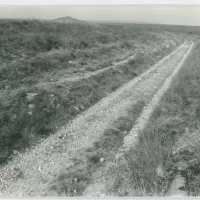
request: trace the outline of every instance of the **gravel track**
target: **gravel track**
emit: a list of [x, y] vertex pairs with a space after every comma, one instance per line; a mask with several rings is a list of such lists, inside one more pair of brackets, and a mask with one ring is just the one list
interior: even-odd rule
[[135, 102], [139, 101], [143, 96], [148, 100], [155, 94], [157, 90], [171, 73], [173, 69], [182, 59], [189, 47], [188, 43], [186, 42], [169, 55], [164, 58], [159, 62], [140, 76], [130, 81], [111, 94], [104, 98], [99, 102], [80, 115], [67, 125], [63, 127], [55, 134], [46, 139], [40, 143], [34, 148], [22, 154], [17, 155], [16, 158], [11, 161], [6, 165], [0, 168], [0, 191], [2, 196], [39, 196], [48, 195], [48, 187], [50, 182], [61, 172], [69, 166], [73, 166], [73, 158], [79, 153], [92, 146], [95, 141], [97, 141], [107, 128], [111, 125], [121, 116], [126, 115], [129, 107]]
[[[188, 43], [182, 47], [182, 50], [177, 53], [175, 57], [167, 61], [155, 71], [149, 79], [153, 82], [152, 86], [159, 88], [151, 100], [143, 110], [141, 114], [136, 121], [136, 122], [129, 134], [124, 138], [124, 145], [120, 148], [119, 152], [116, 156], [117, 160], [124, 155], [123, 154], [127, 151], [137, 143], [137, 138], [140, 132], [144, 129], [148, 122], [148, 120], [161, 99], [163, 95], [171, 85], [172, 81], [182, 66], [185, 60], [191, 51], [194, 43], [190, 44]], [[112, 177], [104, 177], [105, 173], [114, 166], [112, 162], [106, 164], [105, 168], [99, 170], [94, 174], [93, 181], [85, 191], [84, 190], [83, 196], [97, 197], [98, 196], [107, 196], [111, 195], [106, 189], [106, 185]], [[145, 93], [142, 95], [145, 95], [146, 91], [146, 86], [141, 92]], [[145, 79], [143, 83], [149, 80]], [[150, 84], [149, 82], [146, 84]]]

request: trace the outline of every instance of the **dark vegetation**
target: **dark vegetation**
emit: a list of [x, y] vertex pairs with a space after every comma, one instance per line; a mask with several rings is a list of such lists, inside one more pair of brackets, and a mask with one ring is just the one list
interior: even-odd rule
[[[0, 20], [0, 42], [1, 46], [0, 53], [1, 64], [0, 69], [0, 106], [1, 110], [0, 117], [0, 163], [5, 162], [15, 150], [21, 150], [37, 143], [38, 139], [42, 137], [46, 137], [50, 134], [56, 131], [56, 127], [60, 127], [62, 123], [66, 123], [74, 117], [110, 93], [129, 80], [140, 74], [143, 71], [177, 46], [182, 41], [182, 37], [179, 37], [168, 31], [163, 31], [157, 28], [150, 27], [128, 26], [103, 25], [99, 26], [88, 26], [80, 24], [70, 24], [54, 23], [49, 21], [27, 20]], [[48, 89], [37, 87], [35, 84], [42, 81], [41, 77], [48, 76], [53, 72], [55, 78], [61, 69], [66, 70], [65, 73], [74, 73], [82, 69], [85, 72], [109, 66], [112, 62], [134, 54], [136, 52], [138, 53], [134, 61], [130, 61], [127, 65], [112, 69], [89, 79], [84, 80], [74, 83], [70, 83], [54, 84], [48, 83]], [[176, 45], [170, 44], [170, 40], [176, 41]], [[91, 65], [92, 59], [96, 60], [96, 64]], [[70, 61], [76, 61], [76, 65], [70, 64]], [[169, 43], [169, 49], [165, 46]], [[153, 47], [156, 51], [152, 52]]]

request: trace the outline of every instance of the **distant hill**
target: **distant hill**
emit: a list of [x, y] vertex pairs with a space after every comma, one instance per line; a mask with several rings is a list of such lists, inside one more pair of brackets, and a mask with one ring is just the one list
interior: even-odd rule
[[53, 21], [58, 23], [73, 24], [80, 24], [84, 25], [93, 26], [97, 27], [98, 25], [94, 23], [81, 20], [76, 19], [69, 16], [65, 16], [67, 17], [63, 17], [55, 19]]

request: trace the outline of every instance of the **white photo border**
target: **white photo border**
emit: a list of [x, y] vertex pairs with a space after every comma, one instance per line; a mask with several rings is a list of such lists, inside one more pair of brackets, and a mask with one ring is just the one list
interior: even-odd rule
[[33, 0], [35, 1], [27, 0], [0, 0], [0, 5], [200, 5], [200, 0]]

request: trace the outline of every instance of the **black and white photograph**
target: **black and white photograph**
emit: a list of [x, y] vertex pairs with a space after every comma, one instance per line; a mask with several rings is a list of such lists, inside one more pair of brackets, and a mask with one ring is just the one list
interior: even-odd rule
[[200, 5], [161, 5], [147, 4], [101, 5], [89, 4], [51, 5], [0, 5], [0, 197], [144, 197], [200, 197]]

